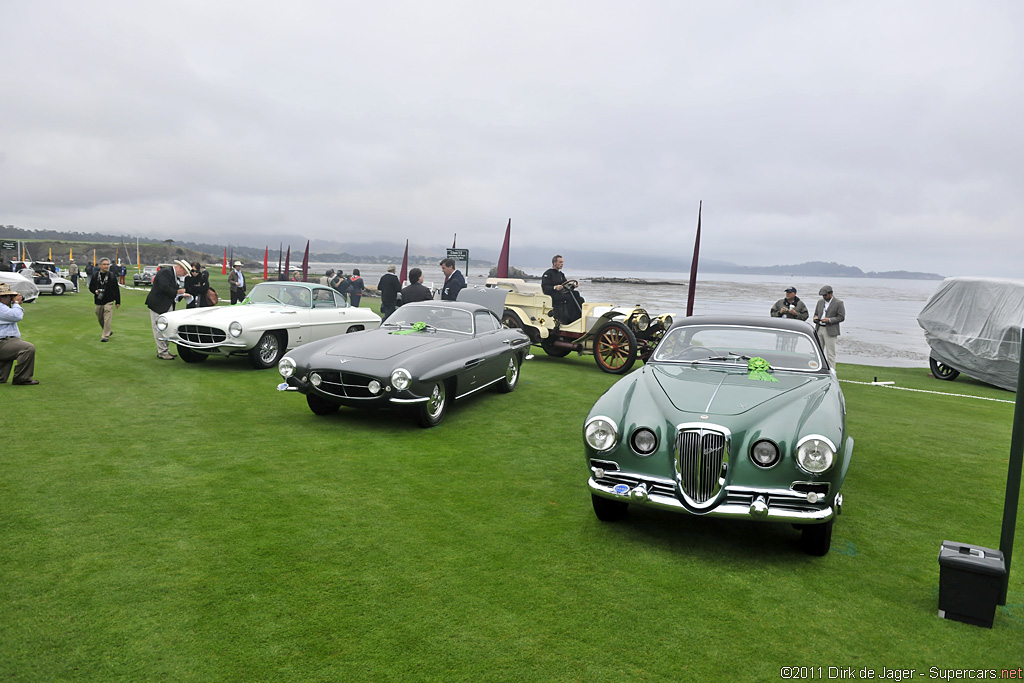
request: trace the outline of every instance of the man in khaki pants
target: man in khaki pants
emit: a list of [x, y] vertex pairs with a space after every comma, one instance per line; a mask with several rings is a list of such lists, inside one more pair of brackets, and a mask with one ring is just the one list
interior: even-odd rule
[[7, 283], [0, 283], [0, 383], [6, 383], [10, 375], [12, 363], [16, 362], [13, 385], [36, 385], [40, 383], [32, 377], [34, 370], [35, 346], [21, 339], [18, 323], [24, 318], [24, 311], [21, 306], [22, 295], [12, 290]]
[[111, 334], [111, 326], [113, 309], [120, 306], [120, 293], [118, 279], [110, 271], [110, 260], [104, 257], [100, 262], [98, 271], [94, 272], [89, 284], [89, 290], [94, 294], [95, 312], [102, 331], [100, 342], [107, 342]]

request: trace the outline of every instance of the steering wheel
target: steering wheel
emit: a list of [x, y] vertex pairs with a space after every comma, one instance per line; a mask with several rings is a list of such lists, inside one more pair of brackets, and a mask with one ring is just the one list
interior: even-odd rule
[[563, 288], [567, 289], [571, 291], [579, 286], [578, 280], [568, 280], [562, 284]]

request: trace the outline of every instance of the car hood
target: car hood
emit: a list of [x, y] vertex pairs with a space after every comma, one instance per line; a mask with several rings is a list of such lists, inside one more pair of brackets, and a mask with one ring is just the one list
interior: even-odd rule
[[681, 412], [715, 415], [739, 415], [769, 401], [777, 400], [819, 379], [818, 375], [783, 372], [774, 373], [775, 382], [751, 379], [749, 371], [742, 367], [674, 365], [670, 366], [657, 365], [652, 368], [655, 380], [673, 406]]
[[428, 350], [450, 344], [455, 340], [447, 335], [432, 333], [395, 334], [384, 330], [374, 330], [353, 335], [346, 335], [322, 349], [326, 355], [356, 359], [375, 360], [383, 360], [411, 352], [421, 353]]
[[300, 317], [295, 314], [306, 310], [301, 308], [246, 304], [244, 305], [208, 307], [180, 310], [165, 314], [166, 318], [174, 324], [182, 324], [186, 321], [190, 324], [199, 324], [211, 326], [225, 326], [234, 321], [243, 322], [248, 319], [258, 318], [263, 319], [267, 317], [277, 315], [282, 317], [282, 324], [287, 324], [292, 320], [294, 325], [300, 323]]

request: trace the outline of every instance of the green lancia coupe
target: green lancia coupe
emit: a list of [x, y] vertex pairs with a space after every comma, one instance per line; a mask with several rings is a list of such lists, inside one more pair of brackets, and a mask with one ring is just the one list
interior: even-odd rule
[[598, 519], [611, 522], [624, 517], [631, 503], [693, 514], [793, 524], [802, 531], [801, 544], [810, 555], [825, 555], [830, 547], [833, 522], [841, 512], [843, 483], [852, 457], [854, 440], [846, 432], [844, 397], [834, 371], [828, 365], [811, 325], [793, 319], [722, 317], [690, 317], [674, 323], [645, 365], [617, 382], [594, 405], [584, 424], [584, 439], [593, 507]]

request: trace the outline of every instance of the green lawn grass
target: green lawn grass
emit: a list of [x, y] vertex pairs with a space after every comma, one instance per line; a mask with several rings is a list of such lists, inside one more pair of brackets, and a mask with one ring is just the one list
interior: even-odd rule
[[[0, 460], [0, 681], [367, 681], [412, 680], [462, 681], [779, 680], [780, 666], [910, 668], [1018, 668], [1024, 651], [1024, 590], [1017, 570], [992, 631], [937, 618], [939, 543], [944, 539], [997, 546], [1014, 405], [844, 383], [855, 450], [831, 552], [821, 559], [803, 555], [793, 528], [636, 510], [622, 523], [601, 524], [591, 510], [581, 446], [581, 423], [597, 396], [615, 381], [588, 358], [537, 358], [524, 365], [521, 385], [511, 396], [488, 392], [455, 404], [440, 427], [425, 431], [399, 415], [346, 410], [325, 418], [312, 415], [298, 393], [276, 391], [277, 372], [251, 370], [245, 359], [213, 359], [199, 366], [157, 360], [143, 292], [125, 291], [110, 343], [101, 344], [89, 294], [46, 297], [28, 307], [21, 333], [37, 346], [37, 387], [0, 386], [3, 432]], [[896, 381], [899, 386], [1010, 399], [1015, 395], [962, 378], [950, 384], [927, 378], [927, 370], [839, 365], [841, 379]], [[226, 281], [216, 272], [213, 285], [227, 298]]]

